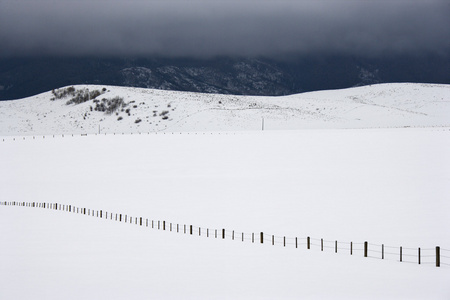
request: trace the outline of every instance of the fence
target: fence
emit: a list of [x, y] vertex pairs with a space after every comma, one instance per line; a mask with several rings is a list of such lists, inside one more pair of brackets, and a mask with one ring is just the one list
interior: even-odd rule
[[124, 132], [120, 133], [93, 133], [63, 134], [42, 135], [24, 136], [14, 136], [2, 137], [2, 142], [6, 142], [10, 140], [15, 141], [31, 139], [36, 140], [36, 139], [57, 138], [85, 136], [95, 136], [99, 135], [103, 136], [110, 135], [166, 135], [236, 135], [236, 132], [223, 132], [219, 131], [213, 132], [172, 132], [156, 131], [151, 132], [141, 132], [135, 133], [131, 132], [127, 133]]
[[158, 220], [151, 220], [141, 217], [133, 217], [129, 215], [78, 207], [72, 205], [53, 203], [27, 202], [0, 202], [0, 205], [7, 206], [15, 206], [48, 209], [62, 211], [90, 216], [104, 219], [147, 227], [160, 230], [218, 239], [229, 239], [238, 241], [274, 245], [280, 245], [287, 247], [303, 248], [309, 250], [331, 251], [335, 253], [347, 253], [350, 255], [359, 255], [365, 257], [386, 260], [395, 260], [404, 263], [409, 263], [433, 265], [437, 267], [446, 266], [450, 266], [450, 250], [437, 246], [433, 248], [417, 248], [395, 247], [382, 244], [374, 244], [366, 241], [358, 243], [327, 240], [308, 237], [291, 237], [270, 235], [262, 232], [256, 233], [245, 233], [232, 230], [203, 228], [191, 225], [179, 224]]

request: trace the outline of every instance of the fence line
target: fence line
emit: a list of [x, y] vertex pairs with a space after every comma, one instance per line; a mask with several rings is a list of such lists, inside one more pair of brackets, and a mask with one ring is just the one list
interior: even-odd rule
[[309, 250], [313, 248], [318, 249], [323, 252], [346, 253], [352, 255], [359, 254], [369, 258], [387, 260], [395, 260], [400, 262], [420, 264], [428, 265], [433, 264], [437, 267], [446, 266], [450, 266], [450, 249], [444, 249], [438, 246], [434, 248], [425, 248], [397, 247], [380, 244], [370, 243], [366, 241], [361, 243], [326, 240], [309, 237], [292, 237], [271, 235], [261, 232], [257, 233], [253, 232], [252, 233], [238, 232], [234, 230], [218, 229], [214, 229], [184, 224], [177, 224], [163, 220], [150, 220], [147, 218], [132, 216], [125, 214], [121, 214], [64, 204], [40, 202], [11, 202], [3, 201], [0, 205], [7, 206], [15, 206], [37, 208], [64, 211], [69, 213], [86, 215], [112, 221], [121, 222], [144, 227], [165, 231], [173, 232], [202, 237], [220, 239], [225, 239], [243, 242], [248, 242], [256, 244], [281, 245], [283, 247], [294, 247]]
[[175, 135], [173, 134], [182, 135], [235, 135], [240, 133], [231, 131], [227, 132], [216, 131], [206, 132], [173, 132], [169, 131], [165, 132], [160, 130], [161, 131], [151, 131], [134, 133], [132, 132], [125, 133], [125, 132], [118, 133], [112, 132], [114, 133], [79, 133], [71, 134], [73, 133], [49, 134], [39, 134], [23, 136], [1, 136], [2, 142], [5, 142], [9, 140], [14, 141], [18, 140], [22, 140], [33, 139], [33, 140], [40, 139], [66, 137], [76, 137], [81, 136], [79, 137], [95, 136], [100, 135], [98, 136], [117, 135], [144, 135], [142, 134], [151, 135], [149, 134], [156, 135]]

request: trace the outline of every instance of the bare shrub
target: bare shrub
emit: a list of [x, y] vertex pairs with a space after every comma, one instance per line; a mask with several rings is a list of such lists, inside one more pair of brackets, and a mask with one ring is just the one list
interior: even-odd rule
[[106, 112], [107, 114], [111, 114], [127, 105], [124, 101], [122, 97], [117, 96], [113, 98], [106, 100]]
[[67, 105], [74, 104], [80, 104], [96, 98], [97, 97], [102, 94], [102, 92], [98, 90], [89, 91], [88, 89], [82, 89], [84, 90], [73, 91], [72, 94], [72, 98], [66, 102]]
[[66, 97], [69, 96], [74, 96], [75, 94], [76, 89], [72, 86], [70, 87], [59, 89], [54, 89], [53, 88], [52, 93], [54, 96], [54, 97], [50, 99], [53, 101], [57, 99], [61, 99]]

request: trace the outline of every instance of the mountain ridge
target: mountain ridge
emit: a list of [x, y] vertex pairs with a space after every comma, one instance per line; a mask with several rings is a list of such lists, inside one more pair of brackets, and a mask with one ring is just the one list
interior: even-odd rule
[[380, 83], [407, 82], [450, 84], [448, 73], [450, 62], [449, 58], [436, 56], [410, 57], [385, 57], [381, 59], [344, 56], [309, 56], [305, 57], [289, 57], [276, 59], [260, 58], [233, 58], [223, 57], [207, 59], [177, 58], [75, 58], [68, 57], [52, 58], [20, 58], [0, 59], [0, 100], [19, 99], [64, 86], [82, 84], [92, 84], [139, 87], [183, 91], [244, 95], [275, 96], [287, 95], [310, 91], [347, 88]]

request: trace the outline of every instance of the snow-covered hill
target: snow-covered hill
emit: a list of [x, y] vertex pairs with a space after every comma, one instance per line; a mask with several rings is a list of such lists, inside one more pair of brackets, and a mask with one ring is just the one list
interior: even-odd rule
[[[0, 102], [0, 135], [19, 135], [81, 133], [120, 133], [168, 131], [174, 132], [197, 131], [210, 131], [261, 130], [263, 123], [266, 130], [321, 128], [365, 128], [450, 126], [450, 85], [398, 83], [396, 84], [383, 84], [339, 90], [332, 90], [277, 97], [238, 96], [167, 91], [125, 87], [87, 85], [74, 87], [79, 93], [99, 91], [100, 95], [79, 104], [66, 104], [72, 96], [51, 100], [55, 96], [51, 91], [24, 99]], [[110, 114], [96, 110], [105, 98], [105, 102], [118, 97], [122, 98], [125, 105]], [[56, 91], [63, 92], [67, 87]]]

